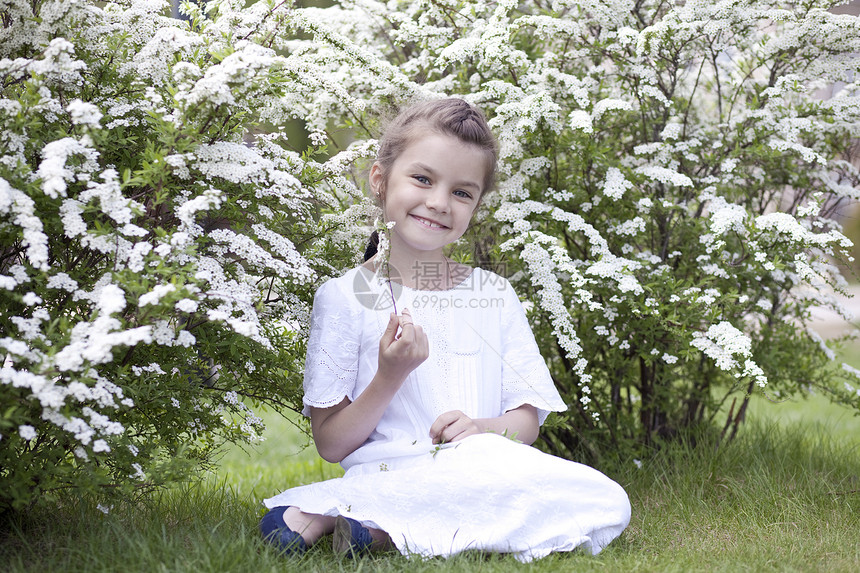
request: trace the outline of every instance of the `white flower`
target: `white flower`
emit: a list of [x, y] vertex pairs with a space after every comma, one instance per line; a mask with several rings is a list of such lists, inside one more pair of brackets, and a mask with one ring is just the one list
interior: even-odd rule
[[93, 444], [93, 451], [97, 453], [102, 452], [110, 452], [111, 449], [105, 440], [98, 439]]
[[97, 296], [97, 306], [100, 312], [107, 316], [121, 311], [125, 308], [126, 304], [125, 294], [119, 286], [113, 284], [109, 284], [99, 289]]
[[600, 101], [595, 104], [592, 111], [592, 121], [598, 121], [606, 111], [615, 110], [632, 110], [633, 106], [630, 102], [623, 100], [608, 98]]
[[633, 184], [627, 180], [619, 169], [612, 167], [607, 170], [606, 177], [603, 186], [603, 192], [606, 196], [616, 200], [620, 199], [628, 189], [632, 188]]
[[716, 236], [721, 236], [730, 231], [741, 233], [745, 232], [743, 225], [747, 215], [746, 209], [740, 205], [729, 203], [722, 197], [716, 197], [712, 200], [710, 217], [711, 221], [710, 228], [711, 233]]
[[209, 188], [200, 195], [192, 199], [178, 205], [175, 210], [177, 218], [187, 226], [193, 225], [195, 216], [197, 212], [219, 207], [223, 201], [223, 194], [219, 189]]
[[189, 313], [193, 313], [197, 311], [198, 307], [198, 302], [191, 299], [186, 298], [182, 299], [175, 304], [176, 309], [182, 312]]
[[[714, 360], [718, 368], [726, 371], [735, 370], [742, 370], [738, 373], [743, 377], [748, 376], [754, 378], [759, 386], [765, 386], [767, 379], [762, 370], [751, 358], [752, 342], [750, 338], [727, 321], [724, 321], [709, 327], [706, 333], [695, 333], [691, 345], [699, 349], [707, 356]], [[736, 357], [744, 359], [743, 368], [741, 369]]]
[[196, 337], [192, 333], [187, 330], [181, 330], [177, 335], [176, 341], [176, 345], [188, 348], [194, 345], [196, 341]]
[[734, 158], [726, 158], [722, 163], [720, 168], [722, 172], [729, 173], [733, 172], [736, 167], [738, 163], [738, 159]]
[[156, 285], [150, 292], [140, 296], [138, 304], [139, 307], [143, 307], [149, 305], [157, 305], [161, 298], [168, 294], [175, 291], [176, 287], [172, 284], [164, 284], [160, 285]]
[[[44, 231], [42, 220], [37, 216], [35, 203], [31, 197], [19, 190], [12, 188], [5, 179], [0, 178], [0, 216], [9, 213], [9, 220], [23, 230], [22, 246], [26, 247], [27, 258], [34, 267], [44, 271], [48, 271], [48, 239]], [[11, 291], [15, 285], [6, 277], [0, 276], [0, 280], [4, 279], [4, 287]], [[13, 279], [17, 282], [25, 282], [15, 277], [13, 272]], [[20, 265], [13, 265], [13, 267], [20, 267]]]
[[625, 221], [621, 224], [616, 226], [611, 229], [615, 234], [622, 236], [634, 236], [646, 231], [646, 221], [642, 218], [637, 216], [632, 219]]
[[77, 282], [64, 272], [60, 272], [50, 277], [47, 282], [46, 288], [61, 289], [71, 293], [75, 292], [77, 290], [78, 286]]
[[30, 425], [20, 425], [18, 430], [21, 438], [27, 441], [31, 441], [35, 438], [37, 434], [35, 428]]
[[140, 376], [142, 373], [146, 372], [158, 374], [165, 374], [164, 370], [163, 370], [159, 364], [153, 362], [146, 366], [132, 366], [132, 371], [136, 376]]
[[90, 103], [86, 103], [79, 99], [74, 99], [67, 105], [66, 110], [70, 113], [71, 119], [73, 124], [87, 126], [95, 128], [100, 127], [100, 121], [103, 116], [98, 107]]
[[[62, 139], [47, 143], [42, 149], [43, 160], [39, 165], [36, 175], [42, 180], [42, 189], [50, 198], [65, 197], [67, 188], [66, 180], [71, 180], [77, 170], [84, 171], [93, 171], [98, 167], [96, 160], [98, 156], [97, 152], [80, 141], [67, 137]], [[68, 167], [69, 159], [76, 155], [79, 161], [82, 160], [80, 166], [74, 167]]]
[[25, 305], [29, 306], [33, 306], [41, 303], [42, 301], [41, 297], [40, 297], [31, 291], [26, 294], [23, 298], [22, 301]]
[[680, 187], [693, 187], [693, 182], [689, 177], [676, 171], [662, 167], [653, 165], [637, 168], [636, 172], [641, 174], [653, 180], [666, 184], [671, 184]]
[[666, 140], [673, 140], [678, 139], [681, 134], [683, 129], [683, 125], [679, 123], [675, 122], [668, 122], [661, 133], [661, 139]]
[[572, 129], [580, 129], [585, 133], [593, 133], [592, 115], [583, 110], [575, 110], [569, 114], [569, 123]]
[[146, 479], [146, 474], [143, 472], [142, 467], [139, 463], [132, 463], [132, 467], [135, 471], [134, 473], [129, 475], [130, 478], [141, 481]]

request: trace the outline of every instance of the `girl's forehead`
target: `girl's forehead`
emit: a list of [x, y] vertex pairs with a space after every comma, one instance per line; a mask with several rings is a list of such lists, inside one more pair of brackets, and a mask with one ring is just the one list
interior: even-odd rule
[[413, 137], [407, 144], [404, 149], [404, 153], [422, 151], [431, 152], [455, 148], [462, 152], [465, 150], [469, 153], [481, 153], [480, 148], [473, 144], [463, 141], [452, 135], [441, 133], [429, 132]]
[[425, 137], [417, 138], [408, 145], [396, 160], [396, 164], [403, 168], [420, 168], [441, 173], [452, 171], [456, 172], [462, 177], [467, 176], [477, 182], [477, 186], [481, 189], [487, 170], [487, 164], [484, 152], [478, 146], [464, 142], [453, 136], [442, 134], [429, 134]]
[[487, 156], [487, 152], [477, 145], [460, 139], [453, 135], [431, 132], [412, 138], [406, 145], [398, 157], [426, 154], [443, 155], [447, 154], [456, 155], [466, 155], [472, 158]]

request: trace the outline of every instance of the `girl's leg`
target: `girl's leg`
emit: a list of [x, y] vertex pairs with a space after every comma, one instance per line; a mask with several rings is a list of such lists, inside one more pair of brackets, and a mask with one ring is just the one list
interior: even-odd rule
[[[335, 517], [306, 513], [295, 507], [291, 506], [285, 508], [282, 515], [276, 518], [284, 525], [276, 525], [280, 527], [286, 526], [290, 530], [300, 535], [308, 547], [314, 544], [323, 536], [334, 532], [337, 518]], [[384, 531], [377, 529], [364, 527], [355, 522], [358, 527], [366, 531], [370, 538], [364, 545], [363, 549], [376, 550], [387, 550], [394, 547], [388, 534]], [[347, 533], [343, 542], [349, 547], [354, 541], [351, 535]], [[274, 508], [270, 514], [276, 514], [275, 510], [280, 508]], [[271, 523], [267, 525], [267, 529], [271, 527]]]
[[384, 551], [394, 549], [395, 547], [388, 533], [380, 529], [366, 528], [370, 533], [374, 543], [371, 545], [371, 549], [375, 551], [377, 550]]
[[325, 535], [332, 533], [334, 529], [335, 517], [304, 513], [297, 508], [290, 506], [284, 513], [283, 519], [287, 527], [300, 534], [309, 547]]

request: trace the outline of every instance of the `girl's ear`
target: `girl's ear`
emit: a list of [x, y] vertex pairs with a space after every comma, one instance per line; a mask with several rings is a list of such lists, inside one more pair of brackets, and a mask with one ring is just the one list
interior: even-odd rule
[[382, 200], [383, 198], [382, 193], [384, 178], [381, 167], [378, 162], [374, 162], [370, 170], [369, 177], [370, 188], [373, 194], [377, 199]]

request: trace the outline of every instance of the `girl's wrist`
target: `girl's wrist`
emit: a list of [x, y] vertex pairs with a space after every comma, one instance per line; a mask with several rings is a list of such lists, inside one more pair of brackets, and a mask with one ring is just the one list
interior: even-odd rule
[[408, 376], [408, 373], [401, 373], [393, 372], [380, 368], [379, 368], [371, 383], [380, 386], [390, 387], [392, 386], [396, 387], [395, 390], [400, 387]]

